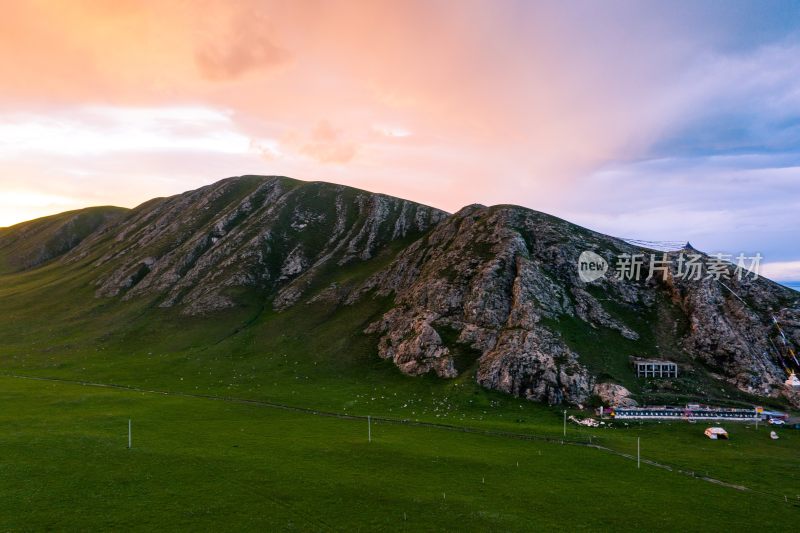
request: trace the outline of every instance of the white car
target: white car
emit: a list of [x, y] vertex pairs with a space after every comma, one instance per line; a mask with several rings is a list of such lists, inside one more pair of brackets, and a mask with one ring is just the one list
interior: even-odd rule
[[767, 421], [770, 425], [774, 425], [781, 426], [785, 424], [785, 421], [782, 419], [775, 418], [771, 418]]

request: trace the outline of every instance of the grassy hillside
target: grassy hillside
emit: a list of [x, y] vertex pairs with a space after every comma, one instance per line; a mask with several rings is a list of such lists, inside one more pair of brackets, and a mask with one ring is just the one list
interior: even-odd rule
[[[471, 531], [525, 531], [546, 529], [663, 531], [723, 529], [740, 530], [756, 527], [784, 529], [797, 518], [800, 508], [648, 466], [638, 470], [633, 462], [594, 449], [393, 424], [373, 424], [371, 444], [364, 421], [322, 417], [231, 402], [0, 378], [0, 422], [6, 430], [0, 443], [4, 482], [0, 488], [0, 526], [3, 530], [82, 529], [169, 530], [173, 529], [322, 531], [326, 530]], [[127, 419], [133, 419], [133, 449], [127, 450]]]
[[119, 220], [129, 213], [128, 209], [110, 206], [101, 206], [66, 212], [22, 223], [6, 228], [0, 228], [0, 274], [17, 271], [38, 266], [67, 252], [76, 246], [87, 237], [108, 223]]

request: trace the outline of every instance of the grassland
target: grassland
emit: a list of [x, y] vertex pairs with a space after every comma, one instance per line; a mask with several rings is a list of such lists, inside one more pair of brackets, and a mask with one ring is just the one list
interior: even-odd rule
[[[645, 465], [639, 471], [633, 462], [590, 448], [393, 424], [373, 424], [373, 442], [368, 442], [364, 420], [344, 420], [233, 402], [91, 387], [0, 377], [2, 478], [0, 489], [0, 530], [84, 529], [169, 530], [181, 529], [228, 530], [404, 530], [525, 531], [547, 529], [594, 530], [741, 530], [758, 526], [783, 530], [798, 518], [798, 508], [771, 501], [756, 493], [742, 492]], [[127, 450], [127, 418], [133, 419], [133, 449]]]
[[[800, 518], [800, 433], [782, 429], [780, 441], [769, 440], [766, 429], [730, 424], [731, 442], [710, 442], [702, 436], [703, 426], [683, 424], [630, 424], [590, 430], [571, 425], [563, 438], [562, 411], [478, 388], [469, 370], [456, 380], [406, 377], [376, 355], [375, 340], [361, 331], [389, 305], [386, 299], [367, 297], [355, 305], [301, 304], [281, 313], [272, 312], [263, 294], [241, 295], [242, 307], [210, 318], [189, 318], [145, 300], [95, 299], [93, 282], [101, 273], [80, 264], [51, 264], [35, 270], [0, 277], [0, 530], [152, 529], [267, 530], [484, 530], [522, 531], [549, 529], [620, 530], [743, 530], [758, 526], [785, 529]], [[268, 402], [353, 416], [370, 416], [550, 438], [556, 443], [393, 423], [376, 422], [373, 443], [367, 443], [365, 421], [319, 416], [233, 400]], [[625, 361], [614, 360], [615, 339], [592, 337], [565, 323], [560, 326], [567, 341], [579, 347], [606, 345], [606, 350], [587, 353], [587, 363], [601, 365], [616, 378], [630, 379]], [[353, 269], [326, 273], [324, 283], [351, 283], [368, 276], [391, 257], [386, 254]], [[634, 454], [640, 438], [643, 458], [667, 466], [672, 470], [636, 463], [612, 452]], [[61, 381], [34, 381], [12, 375], [108, 384], [141, 389], [102, 388]], [[743, 491], [697, 479], [680, 470], [748, 488]], [[125, 449], [127, 419], [134, 419], [134, 449]], [[608, 450], [560, 444], [559, 440], [602, 446]], [[466, 352], [459, 362], [469, 369], [474, 359]]]

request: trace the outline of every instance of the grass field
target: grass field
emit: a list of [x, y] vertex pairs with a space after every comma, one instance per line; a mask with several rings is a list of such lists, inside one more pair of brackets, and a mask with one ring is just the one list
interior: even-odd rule
[[[101, 274], [81, 264], [51, 264], [32, 271], [0, 277], [0, 531], [130, 529], [417, 531], [439, 530], [518, 531], [557, 529], [612, 530], [743, 530], [758, 527], [787, 530], [800, 519], [800, 432], [780, 430], [781, 440], [769, 440], [768, 429], [728, 423], [730, 442], [711, 442], [702, 436], [702, 424], [622, 424], [590, 430], [570, 424], [563, 438], [563, 408], [543, 406], [483, 389], [474, 380], [474, 360], [464, 356], [465, 372], [455, 380], [406, 376], [376, 355], [375, 339], [361, 332], [387, 308], [388, 300], [368, 297], [353, 305], [301, 304], [277, 314], [259, 294], [243, 295], [244, 306], [209, 318], [189, 318], [145, 300], [95, 299], [93, 281]], [[333, 418], [232, 400], [268, 402], [341, 414], [452, 426], [495, 433], [479, 434], [434, 427], [376, 421], [370, 444], [364, 419]], [[354, 269], [331, 273], [325, 282], [362, 280], [388, 259], [379, 257]], [[625, 372], [611, 349], [586, 355], [613, 372]], [[598, 340], [564, 328], [576, 345], [598, 346]], [[126, 450], [127, 419], [134, 423], [134, 448]], [[643, 466], [618, 454], [634, 455], [640, 438]], [[745, 491], [704, 481], [701, 476], [744, 487]], [[129, 389], [87, 386], [75, 382], [119, 385]], [[549, 438], [556, 442], [516, 438], [508, 434]]]
[[[365, 422], [312, 415], [242, 403], [4, 377], [0, 379], [1, 468], [0, 530], [152, 529], [259, 530], [429, 531], [433, 530], [518, 531], [549, 529], [590, 530], [743, 530], [755, 527], [785, 530], [800, 517], [800, 508], [751, 492], [742, 492], [647, 465], [637, 470], [635, 462], [592, 448], [385, 423], [373, 424], [370, 444]], [[127, 450], [127, 418], [133, 419], [133, 449]]]

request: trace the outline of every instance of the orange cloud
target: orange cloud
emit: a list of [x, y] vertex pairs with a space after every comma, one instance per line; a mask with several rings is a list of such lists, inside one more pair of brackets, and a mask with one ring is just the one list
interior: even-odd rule
[[300, 151], [305, 154], [322, 163], [337, 163], [341, 164], [346, 163], [352, 160], [356, 153], [356, 145], [351, 142], [345, 142], [340, 137], [340, 130], [336, 130], [326, 121], [322, 121], [316, 126], [311, 135], [310, 141], [301, 146]]
[[67, 2], [54, 2], [46, 0], [27, 0], [3, 5], [4, 15], [0, 20], [0, 77], [3, 83], [5, 105], [11, 99], [15, 104], [36, 102], [47, 105], [80, 103], [163, 103], [205, 100], [213, 90], [208, 81], [235, 79], [247, 73], [285, 64], [291, 54], [273, 39], [268, 28], [271, 20], [261, 2], [236, 3], [195, 1], [177, 2], [143, 2], [132, 0], [75, 0]]
[[265, 30], [270, 25], [269, 20], [262, 14], [250, 10], [236, 13], [233, 22], [226, 27], [221, 35], [200, 44], [195, 51], [195, 60], [202, 75], [210, 80], [232, 80], [252, 70], [263, 69], [279, 65], [287, 61], [290, 53], [271, 42]]
[[262, 155], [268, 160], [274, 160], [277, 155], [288, 151], [308, 157], [319, 163], [329, 164], [327, 163], [344, 164], [349, 162], [355, 157], [357, 150], [356, 143], [344, 139], [341, 129], [334, 128], [326, 119], [317, 123], [309, 134], [302, 134], [292, 131], [283, 134], [278, 148], [272, 143], [262, 147]]

